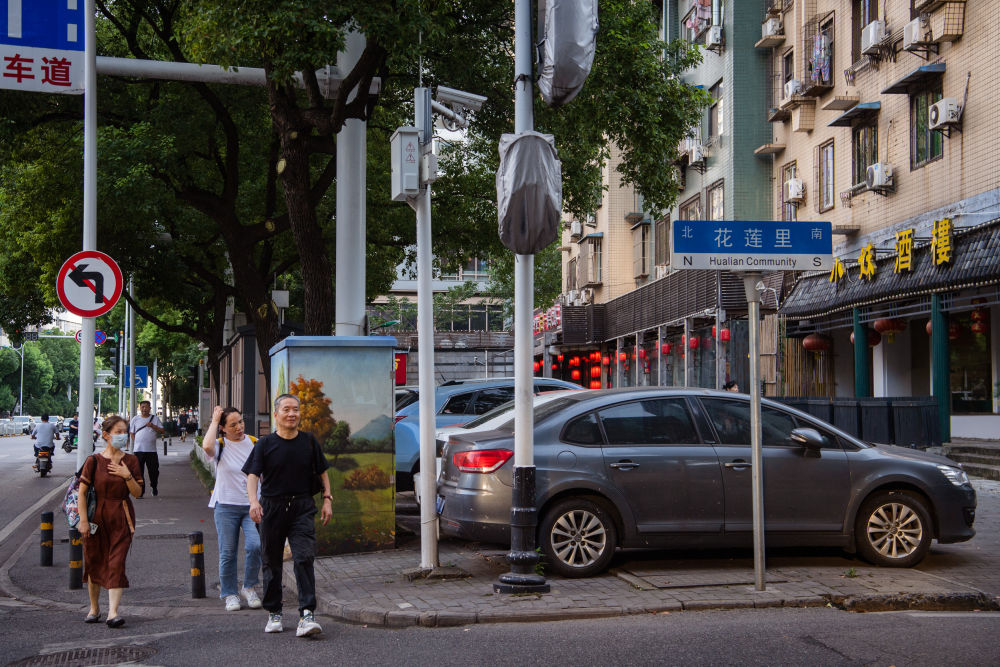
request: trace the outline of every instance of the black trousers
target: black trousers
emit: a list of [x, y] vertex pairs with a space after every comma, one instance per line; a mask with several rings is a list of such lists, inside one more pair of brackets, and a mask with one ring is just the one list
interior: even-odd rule
[[[157, 452], [135, 452], [140, 468], [140, 475], [146, 484], [153, 490], [157, 490], [159, 474], [159, 461]], [[148, 469], [148, 478], [145, 470]], [[146, 488], [143, 487], [143, 494]]]
[[300, 616], [305, 609], [315, 611], [316, 605], [314, 563], [316, 538], [314, 519], [317, 509], [312, 496], [300, 496], [279, 498], [263, 497], [261, 501], [263, 516], [257, 527], [260, 534], [264, 593], [262, 602], [263, 608], [273, 613], [280, 613], [282, 609], [282, 566], [284, 546], [286, 539], [289, 543], [293, 559], [293, 566], [298, 592], [298, 604]]

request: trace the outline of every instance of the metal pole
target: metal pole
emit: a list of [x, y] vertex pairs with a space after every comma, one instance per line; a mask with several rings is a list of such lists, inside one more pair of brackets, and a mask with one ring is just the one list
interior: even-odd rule
[[[415, 197], [418, 283], [418, 376], [419, 394], [424, 400], [419, 400], [419, 456], [421, 503], [421, 568], [430, 569], [439, 565], [436, 501], [436, 469], [434, 395], [434, 332], [432, 278], [432, 244], [431, 185], [421, 185], [419, 194]], [[432, 147], [432, 118], [430, 108], [430, 89], [419, 87], [414, 90], [415, 124], [420, 133], [421, 155]]]
[[751, 431], [753, 544], [754, 552], [755, 588], [759, 591], [765, 590], [763, 479], [761, 414], [761, 395], [759, 358], [760, 358], [759, 323], [760, 315], [760, 297], [756, 286], [761, 277], [760, 273], [748, 273], [743, 276], [745, 292], [749, 307], [749, 341], [750, 353], [749, 364], [751, 405], [750, 416]]
[[[499, 576], [493, 591], [505, 593], [532, 592], [549, 592], [549, 586], [543, 577], [534, 571], [540, 557], [535, 550], [537, 519], [535, 492], [536, 471], [533, 459], [533, 377], [532, 370], [533, 348], [533, 255], [519, 255], [515, 256], [515, 349], [514, 353], [515, 397], [515, 446], [511, 518], [511, 549], [507, 557], [512, 571]], [[532, 0], [515, 0], [515, 133], [533, 131], [532, 36]]]
[[[136, 371], [136, 339], [135, 312], [134, 308], [129, 308], [129, 335], [128, 339], [129, 345], [129, 374], [130, 396], [128, 417], [129, 415], [129, 421], [138, 413], [137, 402]], [[129, 296], [134, 299], [135, 295], [134, 286], [134, 280], [131, 276], [129, 279]]]
[[23, 381], [24, 359], [24, 344], [23, 341], [19, 349], [20, 359], [20, 376], [19, 399], [19, 408], [18, 412], [19, 416], [23, 416]]
[[[83, 237], [82, 250], [96, 250], [97, 232], [96, 214], [97, 210], [97, 103], [95, 0], [85, 0], [84, 9], [85, 83], [84, 106], [84, 181], [83, 204]], [[81, 419], [93, 413], [95, 358], [95, 317], [83, 317], [81, 323], [80, 366], [78, 412]], [[81, 468], [86, 459], [93, 451], [92, 421], [85, 429], [82, 424], [78, 431], [77, 469]]]
[[[336, 218], [337, 222], [336, 241], [335, 336], [364, 336], [366, 265], [366, 121], [351, 119], [346, 121], [337, 136]], [[349, 74], [365, 50], [365, 37], [362, 33], [352, 32], [345, 37], [345, 50], [337, 55], [338, 70]], [[355, 89], [347, 100], [351, 101], [360, 93]]]

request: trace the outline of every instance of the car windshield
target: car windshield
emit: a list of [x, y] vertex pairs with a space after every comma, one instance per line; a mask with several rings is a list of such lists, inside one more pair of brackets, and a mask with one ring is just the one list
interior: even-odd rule
[[495, 418], [513, 410], [514, 406], [514, 400], [502, 404], [478, 417], [464, 424], [463, 428], [469, 429], [473, 429], [478, 427]]
[[[539, 405], [535, 406], [533, 412], [533, 421], [536, 424], [551, 415], [580, 400], [580, 397], [570, 396], [566, 396], [551, 400]], [[497, 430], [513, 430], [514, 426], [514, 418], [512, 418], [494, 428]]]

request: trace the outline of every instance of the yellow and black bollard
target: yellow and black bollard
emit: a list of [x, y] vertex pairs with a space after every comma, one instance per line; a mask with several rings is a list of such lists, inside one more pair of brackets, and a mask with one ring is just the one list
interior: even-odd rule
[[70, 546], [69, 571], [69, 586], [70, 590], [77, 590], [83, 588], [83, 552], [82, 541], [80, 533], [75, 527], [69, 529]]
[[203, 534], [199, 531], [189, 534], [191, 573], [191, 590], [192, 598], [205, 598], [206, 594], [205, 584], [204, 561]]
[[44, 512], [41, 514], [40, 533], [40, 566], [53, 566], [53, 512]]

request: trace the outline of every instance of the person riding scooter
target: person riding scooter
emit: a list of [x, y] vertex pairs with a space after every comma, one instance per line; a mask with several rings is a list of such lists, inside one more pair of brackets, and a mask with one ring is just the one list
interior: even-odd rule
[[[40, 450], [44, 448], [50, 452], [50, 459], [54, 452], [55, 448], [54, 441], [60, 439], [57, 427], [49, 422], [49, 415], [42, 414], [40, 423], [35, 426], [30, 438], [36, 441], [34, 448], [34, 453], [37, 459]], [[38, 468], [36, 463], [35, 469]]]

